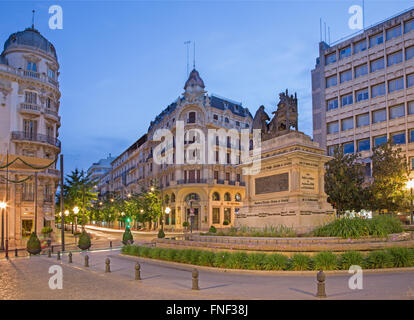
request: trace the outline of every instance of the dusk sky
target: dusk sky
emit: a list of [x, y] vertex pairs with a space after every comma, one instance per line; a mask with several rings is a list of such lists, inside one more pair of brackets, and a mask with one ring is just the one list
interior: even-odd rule
[[[35, 26], [56, 48], [60, 65], [60, 89], [62, 94], [60, 112], [62, 125], [59, 131], [65, 162], [65, 174], [76, 167], [86, 169], [94, 162], [110, 154], [117, 156], [147, 131], [150, 121], [182, 93], [186, 77], [186, 49], [184, 42], [188, 40], [196, 41], [196, 67], [204, 81], [207, 91], [242, 103], [253, 114], [262, 103], [270, 114], [275, 108], [279, 93], [287, 88], [292, 92], [297, 92], [299, 101], [299, 130], [312, 135], [311, 70], [315, 65], [320, 37], [319, 22], [320, 17], [330, 26], [330, 38], [333, 42], [356, 31], [348, 28], [349, 13], [348, 8], [352, 5], [362, 5], [362, 0], [340, 1], [331, 0], [321, 1], [141, 1], [57, 1], [0, 1], [0, 41], [5, 42], [11, 33], [23, 30], [31, 25], [31, 11], [36, 9]], [[365, 0], [365, 25], [369, 26], [413, 6], [413, 1], [375, 1]], [[52, 30], [48, 28], [49, 6], [59, 4], [63, 10], [63, 30]], [[191, 46], [190, 58], [192, 66], [193, 50]]]

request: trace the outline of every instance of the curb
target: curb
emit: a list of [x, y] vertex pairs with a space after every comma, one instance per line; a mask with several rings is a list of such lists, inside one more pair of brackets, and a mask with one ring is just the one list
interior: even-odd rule
[[[219, 268], [182, 263], [148, 258], [135, 256], [120, 253], [117, 255], [124, 258], [128, 258], [132, 260], [140, 260], [154, 264], [161, 265], [167, 265], [175, 267], [182, 270], [191, 271], [195, 268], [202, 270], [226, 273], [243, 274], [268, 275], [269, 276], [277, 275], [290, 276], [314, 276], [318, 272], [317, 270], [307, 271], [288, 271], [256, 270], [234, 269]], [[364, 274], [376, 274], [393, 273], [410, 272], [414, 272], [414, 267], [403, 267], [401, 268], [394, 268], [372, 269], [363, 269]], [[327, 275], [349, 275], [348, 270], [327, 270], [323, 272]]]

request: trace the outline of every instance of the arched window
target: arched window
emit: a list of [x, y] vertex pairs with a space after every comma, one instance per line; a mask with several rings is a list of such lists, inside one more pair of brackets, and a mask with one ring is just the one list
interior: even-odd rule
[[226, 192], [224, 195], [224, 201], [231, 201], [231, 197], [230, 193]]
[[191, 193], [187, 195], [185, 199], [186, 203], [187, 202], [191, 200], [199, 201], [200, 199], [199, 195], [195, 193]]
[[175, 203], [175, 195], [173, 192], [171, 195], [171, 202], [174, 203]]
[[189, 112], [188, 115], [187, 123], [195, 123], [196, 121], [196, 112], [192, 111], [193, 112]]
[[218, 192], [214, 192], [212, 195], [212, 200], [215, 201], [219, 201], [220, 200], [220, 196]]
[[235, 200], [236, 202], [240, 202], [241, 201], [241, 197], [240, 193], [236, 193], [235, 196]]

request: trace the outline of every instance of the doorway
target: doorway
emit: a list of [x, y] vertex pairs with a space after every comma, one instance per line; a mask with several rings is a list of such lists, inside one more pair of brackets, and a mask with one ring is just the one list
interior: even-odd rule
[[33, 220], [22, 220], [22, 237], [29, 237], [30, 235], [33, 231]]
[[[192, 208], [187, 208], [187, 221], [191, 224], [192, 222], [192, 230], [199, 230], [199, 208]], [[191, 209], [193, 210], [194, 217], [191, 217]]]

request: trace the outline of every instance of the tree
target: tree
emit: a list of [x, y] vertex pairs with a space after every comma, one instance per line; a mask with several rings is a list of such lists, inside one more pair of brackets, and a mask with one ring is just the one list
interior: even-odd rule
[[409, 197], [405, 187], [408, 180], [409, 172], [408, 165], [405, 156], [401, 154], [401, 148], [395, 148], [390, 141], [386, 143], [373, 148], [373, 153], [371, 157], [373, 172], [372, 170], [373, 181], [370, 187], [371, 199], [370, 204], [371, 210], [382, 212], [386, 211], [390, 213], [407, 210], [409, 207]]
[[342, 146], [335, 147], [333, 159], [326, 163], [325, 182], [325, 191], [328, 196], [328, 201], [337, 211], [338, 215], [344, 214], [346, 210], [353, 211], [359, 211], [364, 208], [366, 199], [367, 191], [363, 186], [364, 182], [364, 168], [363, 164], [359, 162], [360, 158], [360, 154], [344, 154]]
[[141, 197], [142, 197], [143, 216], [143, 220], [150, 223], [150, 224], [153, 222], [158, 221], [161, 216], [161, 205], [160, 192], [158, 188], [157, 187], [153, 187], [150, 191], [143, 190]]

